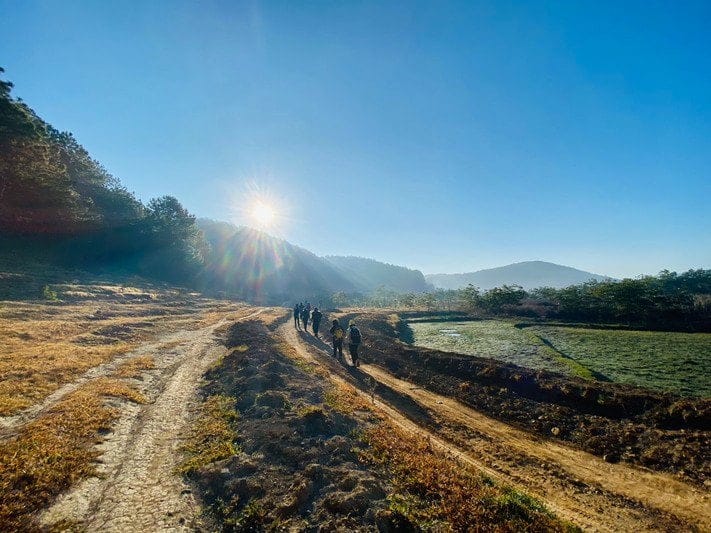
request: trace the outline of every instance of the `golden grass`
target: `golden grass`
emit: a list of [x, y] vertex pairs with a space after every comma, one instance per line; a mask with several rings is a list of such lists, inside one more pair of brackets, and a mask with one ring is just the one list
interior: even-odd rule
[[290, 316], [291, 310], [281, 307], [272, 307], [262, 311], [258, 316], [258, 319], [262, 322], [268, 327], [272, 326], [278, 322], [286, 317]]
[[286, 341], [279, 340], [274, 343], [274, 345], [278, 352], [289, 359], [293, 364], [305, 372], [326, 378], [330, 378], [330, 373], [321, 366], [316, 363], [310, 363], [300, 356], [295, 347]]
[[183, 449], [187, 456], [179, 468], [180, 472], [184, 474], [191, 474], [201, 467], [219, 460], [227, 458], [238, 452], [235, 445], [236, 433], [233, 427], [238, 415], [234, 407], [234, 399], [223, 395], [215, 395], [207, 398], [200, 407], [200, 414]]
[[25, 426], [19, 435], [0, 443], [0, 530], [29, 530], [38, 529], [33, 514], [50, 503], [52, 499], [78, 481], [94, 474], [93, 462], [99, 454], [92, 446], [96, 441], [100, 430], [108, 429], [111, 423], [117, 416], [117, 410], [104, 406], [104, 397], [109, 396], [120, 397], [136, 402], [144, 402], [145, 398], [125, 383], [114, 379], [102, 378], [93, 381], [72, 393], [52, 407], [45, 415]]
[[[0, 412], [0, 416], [8, 416], [39, 402], [63, 385], [74, 380], [92, 367], [105, 363], [129, 352], [142, 342], [148, 341], [169, 330], [192, 329], [217, 321], [224, 312], [233, 313], [245, 305], [211, 300], [170, 299], [176, 297], [175, 291], [166, 290], [161, 293], [123, 286], [98, 285], [86, 288], [87, 297], [84, 301], [42, 302], [0, 302]], [[142, 301], [126, 300], [128, 296], [140, 296]], [[73, 287], [74, 292], [82, 292], [83, 286]], [[68, 291], [60, 291], [60, 297], [65, 297]]]
[[511, 488], [497, 486], [492, 481], [434, 450], [428, 440], [418, 435], [406, 435], [391, 423], [381, 423], [366, 431], [362, 439], [370, 446], [359, 452], [362, 461], [379, 466], [389, 474], [395, 490], [389, 497], [391, 512], [424, 529], [438, 529], [460, 531], [570, 531], [576, 528], [555, 518], [552, 513], [535, 500]]
[[373, 405], [360, 394], [356, 390], [353, 386], [343, 383], [337, 383], [330, 388], [326, 393], [324, 399], [324, 403], [336, 411], [345, 414], [352, 414], [356, 411], [365, 411], [373, 413], [379, 419], [384, 418], [378, 412], [373, 409]]
[[115, 377], [132, 378], [138, 377], [146, 370], [151, 370], [155, 368], [155, 359], [151, 356], [137, 356], [129, 359], [118, 366], [113, 374]]

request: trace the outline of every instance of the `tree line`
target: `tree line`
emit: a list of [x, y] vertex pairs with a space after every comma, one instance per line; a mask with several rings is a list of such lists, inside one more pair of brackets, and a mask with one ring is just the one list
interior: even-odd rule
[[195, 218], [174, 198], [169, 196], [153, 199], [145, 206], [81, 146], [71, 133], [59, 131], [43, 120], [22, 100], [11, 95], [13, 84], [0, 79], [0, 248], [43, 257], [78, 267], [89, 267], [100, 264], [118, 265], [124, 269], [173, 281], [186, 281], [196, 274], [204, 260], [205, 245], [195, 224]]
[[332, 296], [333, 304], [340, 306], [352, 305], [457, 312], [473, 316], [505, 316], [552, 319], [599, 324], [614, 324], [647, 329], [674, 329], [692, 331], [711, 331], [711, 270], [697, 269], [679, 274], [665, 270], [656, 275], [618, 281], [592, 281], [559, 289], [547, 287], [527, 291], [517, 285], [506, 285], [483, 291], [473, 285], [457, 290], [438, 290], [418, 294], [412, 293], [400, 294], [384, 289], [378, 289], [369, 295], [337, 293]]

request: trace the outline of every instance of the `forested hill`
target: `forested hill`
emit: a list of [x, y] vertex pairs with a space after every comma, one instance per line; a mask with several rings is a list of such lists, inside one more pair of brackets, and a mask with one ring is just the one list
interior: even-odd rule
[[206, 267], [201, 278], [204, 287], [247, 297], [252, 296], [267, 301], [285, 301], [306, 298], [327, 303], [334, 292], [367, 294], [378, 288], [384, 287], [399, 293], [427, 291], [428, 287], [421, 272], [368, 259], [351, 257], [319, 257], [309, 251], [259, 231], [222, 222], [200, 219], [197, 225], [202, 231], [209, 246], [209, 251], [206, 257]]
[[195, 225], [195, 220], [176, 199], [168, 196], [155, 199], [144, 205], [128, 191], [67, 132], [61, 132], [44, 121], [25, 103], [11, 95], [12, 83], [0, 80], [0, 252], [26, 257], [38, 256], [45, 261], [59, 262], [73, 267], [88, 268], [108, 266], [170, 281], [184, 282], [193, 279], [203, 264], [204, 244]]
[[286, 303], [295, 300], [311, 299], [315, 303], [328, 301], [334, 292], [344, 291], [350, 293], [358, 292], [361, 288], [322, 259], [308, 251], [262, 232], [244, 227], [238, 227], [229, 223], [200, 219], [197, 224], [202, 231], [209, 246], [205, 267], [200, 277], [200, 283], [203, 289], [220, 291], [226, 294], [273, 303]]
[[599, 281], [609, 280], [610, 278], [570, 267], [542, 261], [526, 261], [495, 268], [460, 274], [436, 274], [426, 276], [427, 281], [438, 288], [447, 289], [460, 289], [470, 284], [483, 290], [506, 285], [518, 285], [527, 290], [542, 287], [562, 288], [587, 282], [592, 280]]
[[401, 293], [415, 292], [416, 293], [425, 292], [433, 288], [426, 281], [422, 272], [404, 267], [376, 261], [372, 259], [350, 256], [325, 256], [325, 260], [336, 268], [345, 276], [360, 286], [363, 291], [369, 292], [382, 287], [386, 289]]
[[77, 234], [128, 223], [141, 216], [143, 206], [125, 189], [67, 132], [60, 132], [42, 120], [22, 101], [11, 97], [12, 83], [0, 80], [0, 202], [0, 231], [15, 234]]

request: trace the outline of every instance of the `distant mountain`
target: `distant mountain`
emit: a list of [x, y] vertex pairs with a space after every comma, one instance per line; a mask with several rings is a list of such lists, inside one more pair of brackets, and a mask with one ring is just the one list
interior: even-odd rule
[[381, 287], [402, 293], [411, 292], [425, 292], [433, 288], [425, 281], [424, 275], [420, 271], [377, 261], [372, 259], [350, 256], [327, 256], [323, 258], [347, 278], [356, 284], [365, 292], [370, 292]]
[[525, 261], [491, 269], [487, 269], [469, 273], [453, 274], [437, 274], [425, 276], [427, 281], [438, 288], [447, 289], [458, 289], [471, 284], [485, 290], [504, 285], [519, 285], [528, 290], [539, 287], [548, 287], [561, 288], [586, 282], [592, 280], [600, 281], [612, 279], [608, 277], [580, 270], [570, 267], [542, 261]]

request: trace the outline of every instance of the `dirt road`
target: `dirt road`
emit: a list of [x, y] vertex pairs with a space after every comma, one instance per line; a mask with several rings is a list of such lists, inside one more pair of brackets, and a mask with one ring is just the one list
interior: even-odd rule
[[422, 433], [443, 449], [501, 482], [515, 486], [543, 501], [560, 516], [589, 531], [668, 531], [711, 530], [711, 511], [708, 493], [680, 482], [672, 477], [621, 464], [609, 464], [597, 457], [552, 441], [544, 440], [487, 417], [453, 400], [430, 392], [392, 376], [377, 366], [364, 365], [356, 369], [344, 367], [330, 357], [326, 345], [307, 334], [296, 332], [289, 323], [280, 328], [279, 334], [307, 360], [326, 367], [334, 377], [360, 387], [364, 394], [374, 391], [378, 406], [394, 421], [407, 430]]
[[[60, 522], [79, 525], [88, 531], [160, 531], [193, 530], [202, 528], [199, 510], [189, 488], [175, 472], [180, 457], [179, 448], [198, 401], [197, 391], [203, 374], [226, 350], [215, 337], [215, 331], [225, 320], [202, 329], [175, 333], [144, 347], [142, 353], [155, 359], [156, 369], [144, 372], [143, 381], [137, 381], [137, 387], [150, 399], [148, 404], [140, 405], [116, 401], [116, 407], [121, 410], [121, 417], [113, 430], [99, 446], [102, 453], [98, 477], [89, 479], [59, 499], [41, 518], [44, 525]], [[245, 320], [259, 314], [262, 309], [248, 308], [238, 320]], [[172, 346], [166, 350], [160, 346]]]

